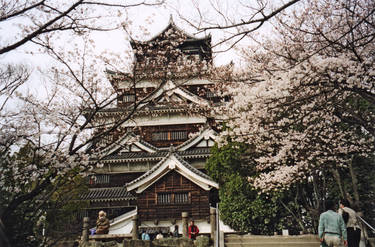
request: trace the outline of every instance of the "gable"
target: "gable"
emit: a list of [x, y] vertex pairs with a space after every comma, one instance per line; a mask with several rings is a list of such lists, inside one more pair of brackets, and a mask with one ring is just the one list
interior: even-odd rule
[[[179, 85], [178, 85], [171, 81], [168, 81], [152, 94], [148, 99], [150, 101], [159, 102], [157, 103], [166, 102], [170, 102], [175, 99], [175, 102], [191, 102], [196, 104], [200, 106], [206, 106], [210, 104], [209, 101], [194, 94], [185, 89]], [[139, 107], [143, 107], [147, 105], [147, 103], [143, 103], [145, 104], [140, 104]]]
[[199, 190], [203, 189], [201, 188], [200, 187], [178, 172], [174, 170], [172, 170], [167, 173], [160, 179], [157, 181], [151, 186], [144, 191], [150, 190], [154, 190], [160, 192], [178, 192], [195, 190]]
[[140, 177], [125, 185], [128, 191], [135, 190], [136, 193], [141, 193], [171, 171], [175, 171], [183, 176], [203, 189], [208, 191], [212, 188], [219, 188], [219, 185], [210, 178], [209, 176], [198, 170], [185, 161], [178, 155], [172, 152], [170, 152], [166, 157], [153, 167], [147, 172]]
[[159, 98], [157, 103], [160, 104], [177, 103], [186, 103], [186, 98], [180, 97], [182, 96], [175, 93], [174, 93], [170, 95], [167, 94], [163, 97]]
[[141, 151], [145, 152], [146, 151], [144, 147], [138, 143], [137, 142], [135, 143], [127, 144], [121, 147], [118, 151], [118, 153], [137, 152], [143, 152]]
[[128, 132], [118, 140], [104, 149], [99, 152], [100, 157], [101, 156], [107, 156], [116, 153], [140, 152], [154, 153], [158, 151], [158, 149], [152, 145], [144, 141], [139, 139], [139, 137], [132, 133]]
[[185, 142], [180, 145], [176, 147], [176, 150], [181, 151], [185, 151], [194, 148], [209, 148], [213, 146], [214, 146], [215, 142], [216, 135], [217, 133], [213, 130], [209, 128], [206, 128], [194, 137], [191, 138]]

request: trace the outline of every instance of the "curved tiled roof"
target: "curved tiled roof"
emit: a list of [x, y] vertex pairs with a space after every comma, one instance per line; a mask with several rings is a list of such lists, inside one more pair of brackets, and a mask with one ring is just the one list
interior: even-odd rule
[[174, 156], [180, 161], [178, 162], [180, 162], [191, 171], [200, 176], [208, 180], [214, 181], [213, 180], [211, 177], [197, 169], [184, 160], [181, 156], [177, 155]]
[[[111, 156], [111, 154], [120, 148], [121, 148], [121, 143], [129, 137], [137, 138], [137, 137], [133, 132], [129, 131], [130, 132], [127, 132], [118, 140], [110, 145], [99, 152], [100, 154], [104, 154], [106, 152], [110, 154], [107, 156]], [[136, 139], [138, 140], [134, 142], [136, 146], [138, 142], [140, 144], [141, 144], [155, 152], [157, 152], [159, 149], [151, 144], [141, 139]]]
[[[195, 107], [187, 109], [186, 107], [181, 106], [171, 107], [170, 105], [166, 106], [153, 107], [149, 105], [145, 105], [141, 107], [133, 114], [136, 116], [153, 113], [177, 113], [186, 112], [187, 110], [191, 111], [193, 110], [198, 111], [199, 107]], [[122, 108], [110, 108], [112, 109], [107, 109], [97, 112], [98, 116], [117, 116], [122, 114], [127, 111], [126, 109]]]
[[202, 147], [198, 148], [192, 148], [188, 150], [182, 151], [177, 151], [176, 153], [182, 157], [184, 158], [186, 157], [200, 155], [209, 154], [207, 155], [211, 154], [211, 147]]
[[132, 185], [146, 178], [156, 171], [159, 167], [161, 167], [168, 158], [172, 155], [184, 166], [192, 172], [199, 176], [203, 178], [211, 181], [214, 182], [211, 177], [210, 177], [206, 174], [200, 171], [194, 167], [192, 166], [187, 162], [180, 156], [177, 153], [173, 152], [168, 152], [170, 153], [159, 162], [155, 165], [149, 170], [145, 173], [136, 179], [126, 184], [125, 187]]
[[164, 162], [165, 161], [168, 159], [171, 154], [170, 152], [166, 157], [163, 158], [160, 162], [155, 165], [149, 170], [145, 173], [136, 179], [126, 184], [125, 187], [127, 187], [127, 186], [135, 183], [147, 177], [152, 173], [158, 169]]
[[148, 142], [145, 141], [141, 139], [139, 139], [138, 142], [143, 145], [155, 151], [158, 151], [159, 149], [153, 145]]
[[100, 201], [111, 201], [116, 200], [114, 201], [125, 200], [134, 200], [137, 198], [136, 197], [127, 191], [126, 188], [122, 187], [112, 187], [110, 188], [90, 188], [88, 192], [81, 194], [80, 197], [81, 200]]
[[[168, 155], [169, 151], [161, 151], [153, 153], [143, 152], [129, 152], [109, 155], [102, 160], [103, 161], [120, 162], [127, 161], [125, 162], [140, 161], [156, 161], [161, 160]], [[176, 151], [177, 154], [183, 158], [208, 158], [211, 153], [210, 148], [208, 147], [203, 147], [201, 148], [192, 148], [188, 150], [184, 151]]]
[[191, 138], [190, 138], [181, 144], [176, 147], [177, 151], [178, 150], [182, 147], [186, 146], [191, 143], [193, 142], [197, 139], [201, 138], [202, 133], [206, 131], [207, 130], [209, 129], [207, 128], [204, 129], [204, 130], [199, 133], [195, 136]]
[[178, 27], [174, 22], [172, 17], [171, 15], [168, 23], [164, 29], [160, 31], [152, 37], [147, 40], [141, 41], [139, 41], [131, 39], [130, 42], [131, 44], [136, 43], [147, 43], [154, 40], [170, 28], [172, 28], [182, 33], [187, 36], [187, 41], [191, 41], [204, 40], [211, 39], [211, 35], [210, 34], [200, 38], [198, 37], [193, 36], [193, 35], [186, 32]]

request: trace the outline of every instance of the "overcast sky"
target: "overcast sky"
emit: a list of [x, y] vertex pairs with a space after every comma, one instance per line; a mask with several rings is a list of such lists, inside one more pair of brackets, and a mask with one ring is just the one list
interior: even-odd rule
[[[257, 8], [256, 1], [226, 0], [167, 0], [167, 5], [160, 7], [141, 7], [126, 9], [123, 14], [123, 22], [127, 24], [125, 33], [123, 27], [117, 30], [105, 32], [92, 32], [90, 37], [94, 40], [95, 46], [95, 52], [100, 53], [104, 51], [110, 51], [124, 54], [130, 50], [129, 39], [128, 33], [136, 40], [145, 40], [149, 39], [164, 29], [168, 23], [171, 16], [178, 27], [190, 34], [201, 37], [209, 33], [199, 33], [178, 15], [182, 15], [188, 21], [199, 20], [199, 16], [203, 16], [204, 20], [212, 24], [223, 23], [230, 21], [226, 17], [232, 18], [237, 20], [246, 19], [249, 14], [249, 8]], [[8, 53], [0, 57], [0, 63], [12, 62], [15, 63], [23, 63], [34, 69], [34, 72], [29, 89], [39, 91], [38, 87], [42, 85], [39, 74], [35, 68], [38, 67], [47, 67], [51, 64], [50, 59], [46, 56], [37, 52], [37, 48], [34, 44], [29, 43], [14, 51]], [[5, 43], [14, 38], [17, 25], [11, 22], [0, 22], [0, 42]], [[233, 48], [228, 52], [219, 52], [214, 54], [214, 64], [219, 65], [226, 64], [233, 60], [236, 61], [237, 55], [235, 50]], [[69, 50], [77, 40], [67, 32], [61, 33], [60, 42], [62, 49]], [[212, 35], [212, 43], [215, 44], [220, 41], [224, 34], [221, 30], [217, 31], [212, 31], [208, 32]], [[228, 46], [220, 46], [214, 47], [214, 51], [221, 51]], [[259, 32], [269, 32], [269, 26], [265, 25]], [[243, 46], [250, 41], [245, 39], [242, 43]], [[280, 2], [278, 1], [271, 1], [274, 3]], [[108, 22], [109, 19], [102, 19]], [[34, 54], [29, 54], [30, 50]]]

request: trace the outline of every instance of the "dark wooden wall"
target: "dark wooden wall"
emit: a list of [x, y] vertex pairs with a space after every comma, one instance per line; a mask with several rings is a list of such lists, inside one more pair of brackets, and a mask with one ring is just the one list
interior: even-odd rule
[[[137, 200], [138, 210], [138, 215], [141, 221], [148, 220], [166, 220], [181, 219], [181, 212], [188, 212], [190, 217], [197, 219], [208, 219], [209, 215], [209, 191], [204, 190], [192, 182], [175, 171], [171, 171], [158, 181], [144, 191], [139, 195]], [[157, 193], [182, 193], [185, 192], [189, 192], [190, 202], [186, 204], [181, 204], [157, 205]]]
[[[181, 124], [179, 125], [168, 125], [152, 126], [148, 126], [142, 127], [142, 131], [140, 133], [143, 139], [144, 140], [157, 147], [168, 147], [172, 145], [176, 146], [181, 144], [187, 140], [188, 140], [190, 134], [195, 133], [197, 133], [202, 126], [202, 124]], [[152, 139], [152, 134], [155, 133], [159, 132], [163, 132], [164, 131], [187, 131], [187, 138], [183, 140], [174, 140], [154, 141]]]
[[[91, 188], [101, 188], [114, 187], [118, 187], [125, 186], [125, 184], [130, 182], [137, 178], [143, 174], [142, 172], [136, 172], [132, 173], [123, 173], [113, 174], [109, 174], [109, 183], [104, 183], [96, 182], [92, 180], [91, 176], [87, 177], [88, 181], [88, 187]], [[104, 175], [106, 174], [97, 174], [97, 176]], [[96, 174], [92, 175], [92, 176], [96, 176], [94, 175]]]

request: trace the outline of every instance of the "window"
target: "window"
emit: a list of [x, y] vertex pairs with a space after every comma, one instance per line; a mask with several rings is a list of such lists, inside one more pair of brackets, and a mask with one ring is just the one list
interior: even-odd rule
[[[98, 142], [98, 146], [103, 147], [108, 145], [112, 143], [113, 141], [113, 136], [111, 135], [104, 135]], [[104, 131], [106, 130], [102, 130], [100, 131]]]
[[172, 131], [174, 132], [170, 132], [171, 138], [171, 140], [182, 140], [187, 139], [187, 131]]
[[89, 183], [92, 184], [108, 184], [110, 181], [110, 175], [106, 174], [102, 174], [98, 175], [92, 175], [90, 178], [90, 179]]
[[194, 46], [187, 46], [183, 48], [182, 49], [183, 53], [188, 54], [199, 54], [200, 52], [200, 47]]
[[174, 202], [178, 204], [190, 203], [189, 202], [189, 194], [187, 193], [178, 193], [174, 194]]
[[213, 92], [209, 91], [206, 92], [206, 97], [208, 98], [212, 98], [217, 97]]
[[131, 95], [124, 95], [123, 98], [123, 102], [134, 102], [135, 100], [135, 95], [133, 94], [129, 94]]
[[179, 131], [161, 132], [153, 133], [152, 136], [152, 140], [155, 141], [159, 141], [176, 140], [186, 140], [187, 138], [187, 131], [183, 130], [184, 131]]
[[158, 204], [171, 204], [171, 202], [172, 194], [166, 193], [159, 193], [158, 196]]
[[156, 133], [153, 133], [152, 136], [152, 140], [155, 141], [159, 141], [168, 140], [169, 138], [168, 136], [169, 132], [160, 132]]
[[184, 192], [180, 193], [158, 193], [157, 196], [157, 204], [161, 205], [170, 204], [186, 204], [190, 203], [190, 197], [188, 192]]

